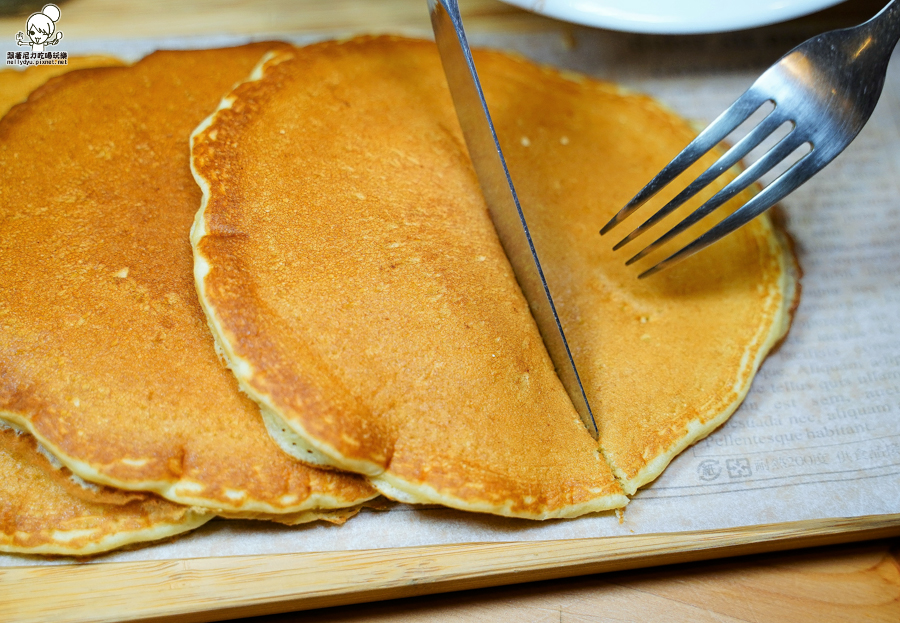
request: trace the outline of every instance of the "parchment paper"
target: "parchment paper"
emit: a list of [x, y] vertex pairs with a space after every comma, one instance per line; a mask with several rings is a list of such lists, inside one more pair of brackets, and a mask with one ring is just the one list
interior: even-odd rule
[[[384, 548], [470, 542], [561, 539], [713, 529], [809, 519], [900, 513], [900, 61], [894, 59], [880, 104], [857, 140], [823, 173], [782, 202], [804, 271], [802, 300], [787, 342], [764, 364], [745, 403], [725, 426], [678, 457], [657, 481], [639, 491], [627, 507], [622, 524], [613, 513], [540, 523], [461, 513], [436, 507], [398, 506], [387, 512], [366, 510], [342, 527], [318, 524], [290, 528], [264, 522], [217, 520], [179, 540], [94, 558], [93, 562], [188, 558], [192, 557]], [[773, 37], [770, 30], [702, 37], [656, 37], [576, 29], [567, 33], [472, 36], [473, 43], [518, 51], [538, 61], [587, 73], [654, 95], [681, 114], [704, 124], [726, 108], [766, 67], [800, 40], [795, 36]], [[71, 54], [107, 51], [132, 60], [158, 48], [210, 47], [246, 42], [246, 37], [66, 43]], [[0, 566], [67, 563], [66, 558], [51, 561], [0, 554]], [[315, 38], [287, 38], [301, 44]]]

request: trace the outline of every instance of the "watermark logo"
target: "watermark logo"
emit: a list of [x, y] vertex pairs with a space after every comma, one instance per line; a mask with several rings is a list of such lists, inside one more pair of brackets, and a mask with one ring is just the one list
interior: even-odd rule
[[16, 45], [30, 47], [30, 51], [7, 51], [6, 64], [23, 66], [36, 65], [67, 65], [68, 55], [66, 51], [47, 51], [45, 47], [58, 45], [63, 37], [62, 31], [57, 30], [56, 26], [61, 14], [60, 10], [55, 4], [46, 4], [40, 12], [32, 14], [27, 20], [25, 32], [19, 31], [16, 36]]

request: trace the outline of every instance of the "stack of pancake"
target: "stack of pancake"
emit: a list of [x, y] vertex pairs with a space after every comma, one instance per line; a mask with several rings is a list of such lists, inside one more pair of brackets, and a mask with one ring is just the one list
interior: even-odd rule
[[[83, 69], [51, 80], [0, 120], [0, 165], [4, 169], [0, 266], [4, 282], [0, 295], [3, 335], [0, 345], [0, 418], [34, 436], [44, 449], [81, 480], [118, 489], [145, 492], [194, 509], [193, 515], [270, 519], [291, 524], [323, 519], [340, 522], [376, 493], [362, 476], [312, 469], [284, 454], [266, 433], [257, 406], [239, 391], [235, 380], [218, 358], [193, 286], [189, 228], [200, 202], [200, 192], [190, 175], [189, 133], [216, 105], [224, 92], [246, 76], [272, 44], [259, 44], [224, 50], [156, 53], [130, 67]], [[17, 496], [5, 498], [3, 533], [14, 536], [20, 532]], [[111, 541], [98, 529], [95, 540], [67, 548], [57, 544], [56, 553], [88, 553]]]
[[20, 474], [0, 499], [0, 550], [84, 554], [189, 529], [216, 515], [297, 523], [319, 519], [341, 522], [378, 493], [395, 500], [534, 519], [569, 517], [622, 507], [637, 488], [656, 478], [677, 453], [724, 422], [743, 399], [763, 358], [787, 330], [797, 291], [794, 260], [780, 232], [766, 216], [669, 272], [641, 281], [598, 238], [597, 229], [693, 135], [687, 124], [648, 98], [492, 51], [475, 57], [518, 191], [538, 217], [532, 225], [600, 428], [599, 445], [585, 430], [558, 379], [494, 231], [472, 170], [433, 43], [388, 37], [363, 38], [299, 48], [270, 42], [222, 50], [156, 53], [130, 67], [84, 69], [53, 79], [0, 120], [0, 249], [0, 417], [21, 432], [0, 434], [2, 470]]

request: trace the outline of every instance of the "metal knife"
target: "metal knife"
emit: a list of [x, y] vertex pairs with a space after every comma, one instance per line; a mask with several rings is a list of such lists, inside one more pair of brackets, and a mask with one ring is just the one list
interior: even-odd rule
[[521, 207], [505, 162], [479, 81], [463, 27], [457, 0], [427, 0], [436, 42], [468, 150], [495, 228], [534, 317], [559, 377], [590, 434], [597, 439], [598, 430], [570, 350]]

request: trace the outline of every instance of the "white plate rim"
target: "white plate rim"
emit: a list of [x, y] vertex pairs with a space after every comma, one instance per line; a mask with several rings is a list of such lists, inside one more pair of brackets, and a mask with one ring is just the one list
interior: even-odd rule
[[713, 3], [708, 0], [645, 0], [638, 2], [634, 0], [502, 0], [505, 2], [527, 10], [562, 20], [590, 26], [630, 32], [653, 34], [701, 34], [746, 29], [781, 22], [808, 14], [839, 4], [845, 0], [769, 0], [750, 2], [743, 0], [719, 0]]

